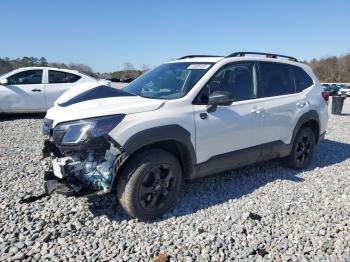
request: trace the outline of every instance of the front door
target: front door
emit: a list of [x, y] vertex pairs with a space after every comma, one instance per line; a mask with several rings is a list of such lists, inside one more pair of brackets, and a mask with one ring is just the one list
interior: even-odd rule
[[[249, 162], [253, 162], [257, 160], [261, 153], [258, 145], [262, 144], [263, 122], [260, 109], [257, 106], [256, 100], [258, 97], [258, 81], [256, 65], [254, 62], [240, 62], [228, 64], [222, 67], [212, 78], [204, 89], [200, 93], [194, 104], [194, 110], [196, 130], [196, 145], [197, 163], [202, 163], [219, 160], [217, 163], [222, 163], [219, 158], [228, 159], [227, 156], [235, 152], [241, 152], [242, 159], [237, 159], [232, 161], [232, 165], [242, 165]], [[216, 91], [223, 91], [230, 92], [234, 100], [231, 106], [218, 106], [214, 112], [207, 113], [207, 102], [209, 94]], [[217, 170], [221, 170], [221, 166], [217, 166]]]
[[1, 107], [3, 112], [41, 112], [46, 110], [44, 94], [43, 74], [43, 70], [39, 69], [33, 69], [20, 72], [8, 77], [8, 84], [0, 86], [0, 91]]

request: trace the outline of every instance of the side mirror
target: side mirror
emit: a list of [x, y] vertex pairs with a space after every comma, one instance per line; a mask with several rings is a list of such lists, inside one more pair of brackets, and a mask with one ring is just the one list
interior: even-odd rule
[[224, 91], [216, 91], [212, 93], [211, 93], [209, 97], [208, 103], [209, 105], [207, 109], [207, 111], [208, 113], [213, 112], [216, 110], [217, 106], [227, 106], [231, 105], [234, 100], [232, 97], [231, 93]]
[[7, 85], [8, 84], [8, 80], [6, 79], [1, 79], [0, 81], [0, 85]]

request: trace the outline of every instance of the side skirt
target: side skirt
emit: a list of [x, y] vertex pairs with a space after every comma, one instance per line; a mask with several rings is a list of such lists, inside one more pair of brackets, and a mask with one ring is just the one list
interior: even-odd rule
[[272, 142], [248, 148], [226, 153], [219, 155], [215, 156], [211, 158], [205, 162], [199, 164], [194, 167], [194, 171], [190, 177], [191, 180], [198, 178], [241, 167], [251, 164], [265, 161], [276, 158], [284, 157], [290, 154], [292, 148], [292, 144], [284, 144], [281, 140]]

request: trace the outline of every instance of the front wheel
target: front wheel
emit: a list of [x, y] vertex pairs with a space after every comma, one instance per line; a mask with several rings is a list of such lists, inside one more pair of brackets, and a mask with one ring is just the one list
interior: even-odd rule
[[182, 181], [182, 173], [180, 165], [178, 161], [173, 155], [166, 151], [158, 149], [151, 149], [139, 153], [128, 163], [122, 171], [117, 187], [117, 196], [121, 205], [128, 214], [140, 220], [151, 220], [163, 214], [174, 204], [180, 189]]
[[293, 142], [293, 147], [291, 152], [290, 155], [285, 158], [285, 162], [290, 168], [295, 169], [300, 169], [304, 168], [309, 165], [313, 155], [315, 143], [315, 137], [314, 133], [311, 129], [307, 127], [302, 127], [299, 131]]

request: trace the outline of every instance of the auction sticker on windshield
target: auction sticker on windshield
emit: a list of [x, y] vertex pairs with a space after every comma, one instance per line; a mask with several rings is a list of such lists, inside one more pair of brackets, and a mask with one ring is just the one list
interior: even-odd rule
[[204, 69], [204, 70], [209, 68], [211, 65], [209, 64], [192, 64], [186, 69]]

